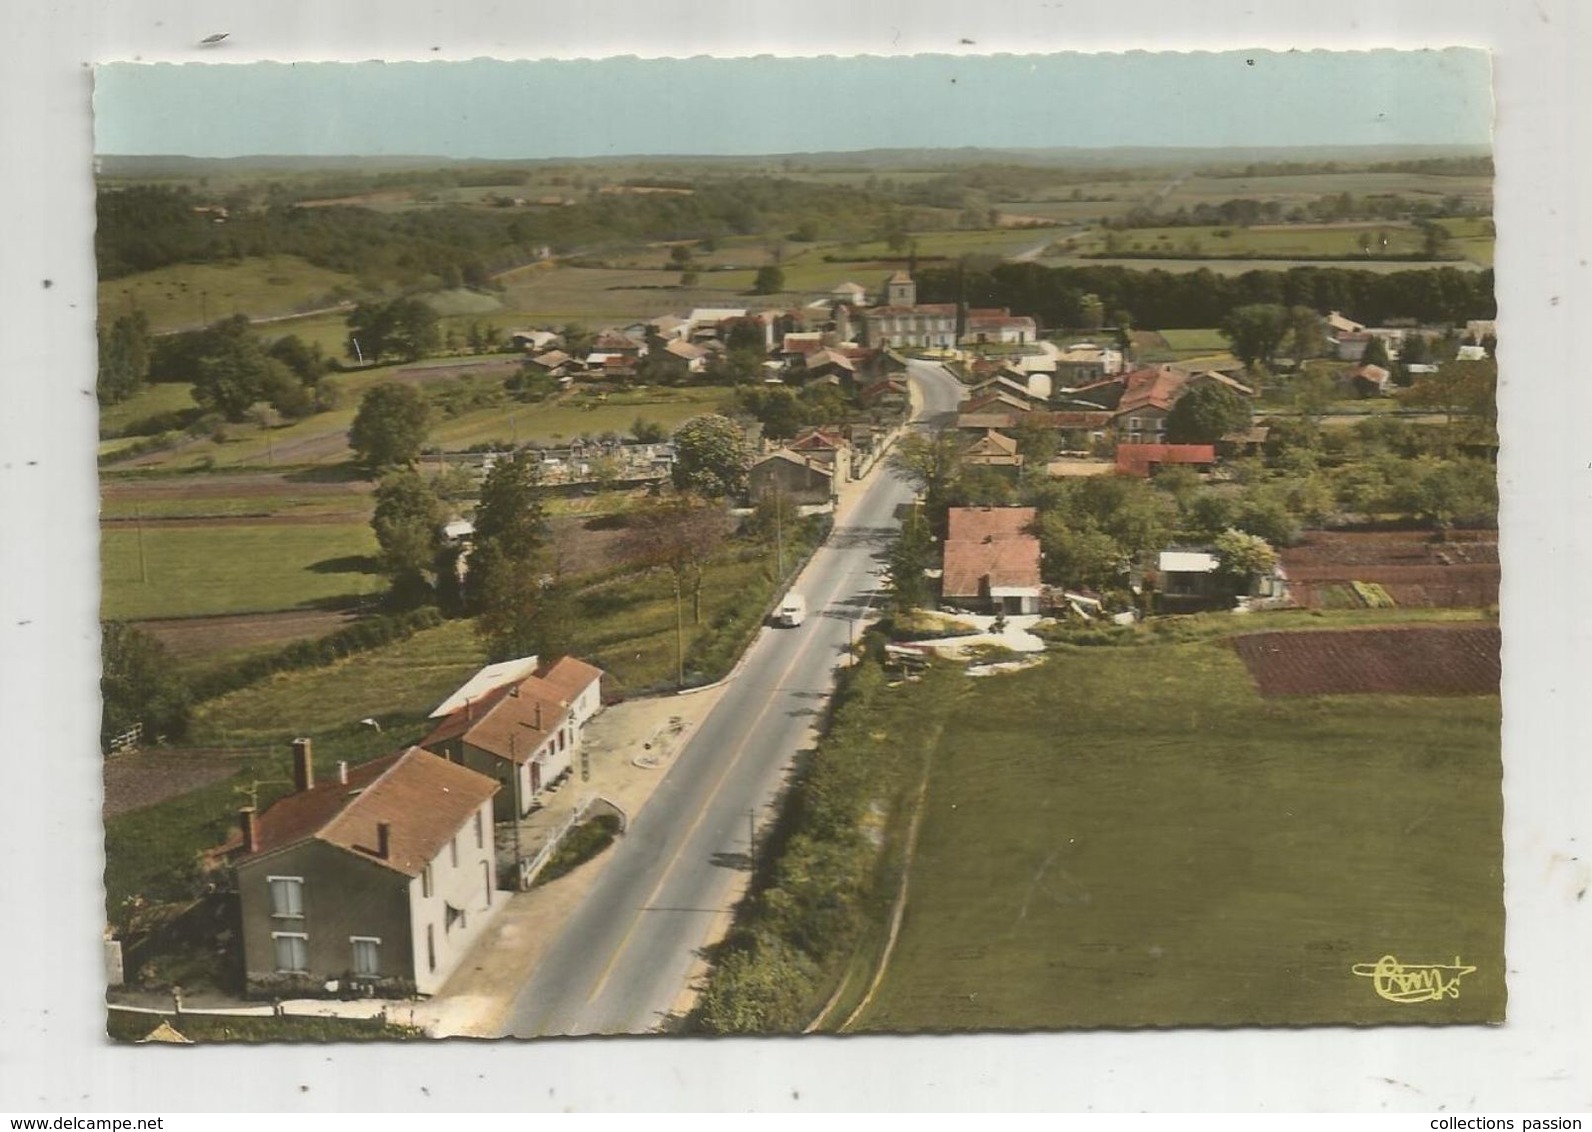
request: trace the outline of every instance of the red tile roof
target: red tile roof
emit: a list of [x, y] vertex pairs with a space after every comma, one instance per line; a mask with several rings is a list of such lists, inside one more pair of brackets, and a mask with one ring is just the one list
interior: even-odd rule
[[1102, 429], [1110, 425], [1112, 414], [1106, 411], [1075, 411], [1033, 411], [1025, 418], [1028, 422], [1056, 429]]
[[600, 682], [603, 672], [600, 668], [571, 656], [563, 656], [539, 674], [540, 679], [563, 694], [566, 700], [572, 701], [593, 684]]
[[[406, 750], [351, 769], [346, 784], [333, 779], [279, 800], [258, 817], [258, 851], [238, 858], [240, 865], [269, 852], [315, 838], [409, 876], [416, 876], [469, 819], [500, 787], [495, 780], [413, 746]], [[387, 857], [378, 856], [378, 824], [390, 827]]]
[[1130, 412], [1147, 407], [1169, 410], [1181, 395], [1188, 380], [1188, 374], [1165, 365], [1157, 368], [1140, 370], [1127, 374], [1125, 380], [1125, 391], [1118, 404], [1118, 413]]
[[599, 669], [566, 656], [539, 673], [499, 687], [448, 716], [420, 741], [420, 745], [431, 751], [457, 739], [504, 760], [522, 764], [530, 760], [546, 740], [565, 722], [570, 703], [601, 674]]
[[959, 405], [959, 413], [972, 414], [987, 412], [1003, 412], [1008, 411], [1025, 414], [1031, 410], [1031, 402], [1003, 390], [995, 389], [975, 396]]
[[1037, 537], [1023, 532], [1036, 520], [1035, 508], [951, 508], [948, 513], [948, 533], [945, 546], [942, 592], [948, 598], [968, 598], [982, 596], [991, 587], [1038, 587], [1040, 583], [1040, 547]]
[[803, 429], [784, 446], [795, 451], [823, 450], [832, 452], [837, 451], [847, 443], [846, 438], [837, 432], [818, 427]]
[[1213, 465], [1216, 460], [1214, 445], [1170, 444], [1118, 444], [1116, 452], [1116, 462], [1118, 471], [1138, 476], [1149, 476], [1154, 465], [1182, 464], [1189, 465]]

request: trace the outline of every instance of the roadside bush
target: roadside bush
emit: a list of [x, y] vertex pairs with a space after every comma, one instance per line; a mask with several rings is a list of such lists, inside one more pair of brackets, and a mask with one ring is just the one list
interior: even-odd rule
[[1135, 643], [1141, 638], [1137, 627], [1094, 622], [1082, 624], [1059, 622], [1041, 622], [1031, 627], [1030, 632], [1050, 645], [1068, 645], [1094, 647], [1126, 645]]
[[565, 837], [536, 878], [535, 885], [539, 886], [565, 875], [580, 865], [594, 858], [611, 844], [619, 832], [619, 818], [612, 814], [601, 814], [574, 827]]
[[[699, 1032], [755, 1034], [800, 1031], [816, 1011], [826, 976], [855, 949], [865, 928], [883, 923], [898, 876], [891, 864], [889, 824], [904, 807], [914, 760], [931, 744], [939, 714], [906, 705], [894, 711], [885, 673], [874, 660], [842, 671], [832, 704], [831, 722], [815, 756], [800, 766], [792, 794], [767, 844], [750, 893], [738, 911], [735, 927], [718, 950], [713, 971], [685, 1028]], [[924, 701], [947, 710], [958, 674], [950, 668], [931, 669], [928, 679], [943, 681]]]
[[444, 619], [436, 608], [427, 607], [402, 614], [364, 618], [323, 638], [299, 641], [272, 653], [251, 657], [205, 674], [194, 681], [192, 688], [194, 701], [208, 700], [245, 687], [276, 673], [328, 665], [339, 659], [409, 638], [419, 631], [440, 625]]

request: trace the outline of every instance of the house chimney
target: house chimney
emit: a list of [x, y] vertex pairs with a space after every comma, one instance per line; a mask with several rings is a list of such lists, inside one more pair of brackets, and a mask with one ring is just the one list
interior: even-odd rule
[[258, 818], [257, 810], [253, 807], [240, 808], [239, 814], [244, 852], [251, 854], [259, 852], [259, 841]]
[[347, 761], [339, 761], [337, 764], [337, 771], [338, 781], [340, 785], [347, 785], [348, 781], [348, 773], [349, 765]]
[[376, 827], [377, 837], [377, 856], [384, 860], [389, 859], [391, 847], [391, 827], [389, 822], [378, 822]]
[[292, 747], [293, 755], [293, 778], [296, 792], [304, 792], [314, 788], [314, 773], [312, 743], [309, 738], [300, 738], [293, 741]]
[[542, 704], [538, 699], [534, 706], [534, 727], [539, 731], [543, 729], [542, 710]]

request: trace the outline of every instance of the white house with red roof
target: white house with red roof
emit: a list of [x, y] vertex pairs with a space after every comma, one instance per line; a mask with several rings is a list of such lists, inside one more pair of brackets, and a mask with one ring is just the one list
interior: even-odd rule
[[473, 696], [451, 695], [444, 705], [450, 708], [418, 745], [426, 750], [483, 774], [504, 785], [495, 805], [498, 820], [510, 821], [529, 813], [545, 791], [570, 772], [587, 722], [601, 709], [600, 669], [567, 655], [547, 666], [497, 682]]

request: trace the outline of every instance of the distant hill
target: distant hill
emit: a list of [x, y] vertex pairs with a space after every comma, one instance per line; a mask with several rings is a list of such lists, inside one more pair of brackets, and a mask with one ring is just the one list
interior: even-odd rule
[[1486, 146], [1402, 145], [1386, 146], [1003, 148], [890, 149], [735, 155], [620, 155], [568, 158], [466, 159], [419, 155], [261, 155], [224, 158], [203, 158], [178, 155], [104, 155], [97, 158], [97, 172], [104, 177], [133, 179], [262, 173], [306, 173], [358, 170], [363, 172], [430, 168], [502, 166], [683, 164], [722, 167], [770, 164], [845, 169], [933, 169], [982, 164], [1123, 168], [1173, 168], [1253, 164], [1338, 162], [1345, 165], [1486, 156], [1491, 152]]

